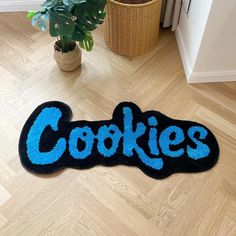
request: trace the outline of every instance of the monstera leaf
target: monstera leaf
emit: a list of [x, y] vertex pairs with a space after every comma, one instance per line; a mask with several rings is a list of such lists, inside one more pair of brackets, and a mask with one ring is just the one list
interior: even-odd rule
[[42, 5], [44, 8], [49, 9], [53, 8], [53, 7], [57, 6], [60, 1], [61, 0], [46, 0]]
[[71, 37], [74, 31], [76, 23], [75, 24], [74, 17], [68, 9], [63, 6], [59, 6], [52, 9], [51, 8], [49, 12], [50, 14], [50, 33], [52, 37], [62, 36]]
[[86, 36], [84, 40], [79, 42], [80, 47], [87, 50], [87, 51], [91, 51], [93, 47], [94, 43], [92, 35], [89, 31], [88, 33], [87, 31]]
[[82, 31], [78, 26], [77, 24], [75, 27], [75, 29], [71, 37], [72, 40], [82, 42], [86, 37], [86, 35], [83, 29]]
[[[105, 17], [104, 7], [106, 2], [103, 0], [95, 1], [97, 0], [72, 0], [75, 1], [81, 1], [82, 3], [78, 5], [74, 8], [73, 14], [77, 17], [77, 22], [80, 26], [80, 28], [86, 31], [92, 31], [97, 28], [97, 24], [99, 24], [103, 23], [103, 20]], [[86, 1], [87, 2], [82, 2], [82, 1]]]
[[71, 6], [76, 4], [80, 4], [82, 2], [86, 2], [86, 0], [63, 0], [63, 3], [68, 6]]
[[[33, 26], [38, 25], [42, 31], [46, 31], [46, 22], [49, 18], [49, 32], [52, 37], [59, 37], [61, 41], [62, 45], [68, 45], [65, 41], [69, 42], [74, 41], [80, 41], [80, 46], [90, 52], [94, 44], [91, 32], [96, 29], [98, 24], [102, 24], [105, 17], [105, 13], [104, 8], [105, 8], [106, 0], [47, 0], [43, 3], [41, 11], [35, 12], [28, 12], [28, 18], [32, 19]], [[69, 48], [62, 48], [62, 51], [67, 51]]]

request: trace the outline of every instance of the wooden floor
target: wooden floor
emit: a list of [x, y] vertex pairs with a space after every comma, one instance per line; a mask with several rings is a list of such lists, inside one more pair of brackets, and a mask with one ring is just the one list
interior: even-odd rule
[[[236, 235], [236, 89], [236, 83], [203, 84], [187, 85], [174, 35], [167, 30], [161, 31], [159, 43], [156, 49], [147, 55], [130, 60], [113, 53], [105, 46], [101, 29], [95, 32], [95, 46], [92, 53], [83, 52], [83, 66], [73, 73], [64, 73], [58, 69], [52, 57], [54, 40], [47, 35], [33, 29], [24, 14], [0, 14], [0, 212], [0, 235], [21, 235], [25, 236], [40, 235], [155, 235], [218, 235], [223, 236]], [[84, 171], [68, 169], [57, 174], [43, 177], [30, 174], [21, 166], [17, 152], [19, 135], [23, 124], [34, 109], [40, 104], [49, 100], [60, 100], [70, 105], [74, 114], [73, 120], [83, 119], [94, 120], [109, 119], [115, 106], [121, 101], [134, 101], [144, 110], [155, 109], [173, 118], [193, 120], [207, 125], [217, 137], [220, 147], [220, 158], [218, 164], [210, 171], [198, 174], [175, 174], [165, 180], [155, 180], [145, 175], [136, 168], [121, 166], [110, 168], [98, 167]]]

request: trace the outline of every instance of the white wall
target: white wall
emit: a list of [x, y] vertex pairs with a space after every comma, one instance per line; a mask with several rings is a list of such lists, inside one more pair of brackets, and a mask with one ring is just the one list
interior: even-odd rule
[[212, 3], [212, 0], [192, 0], [188, 14], [187, 15], [183, 7], [180, 16], [179, 24], [176, 31], [176, 36], [181, 56], [186, 74], [188, 81], [193, 71], [196, 60], [201, 43], [203, 35], [208, 18]]
[[236, 41], [236, 0], [192, 0], [189, 13], [187, 14], [182, 9], [179, 25], [176, 32], [176, 36], [187, 79], [189, 83], [207, 82], [236, 81], [236, 49], [235, 45]]
[[0, 12], [8, 12], [23, 11], [36, 10], [40, 8], [40, 4], [44, 1], [42, 0], [0, 0]]
[[217, 0], [213, 2], [212, 7], [210, 12], [209, 19], [207, 23], [205, 32], [194, 70], [195, 71], [200, 71], [204, 72], [213, 71], [211, 72], [220, 71], [236, 71], [236, 0]]

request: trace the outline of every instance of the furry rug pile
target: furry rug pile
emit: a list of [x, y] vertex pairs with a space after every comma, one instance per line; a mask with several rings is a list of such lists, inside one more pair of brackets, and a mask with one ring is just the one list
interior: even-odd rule
[[89, 168], [98, 165], [112, 166], [120, 164], [139, 167], [146, 174], [154, 178], [164, 178], [176, 172], [199, 172], [207, 170], [214, 166], [217, 161], [219, 153], [219, 148], [216, 139], [210, 130], [201, 124], [189, 121], [174, 120], [156, 111], [148, 111], [143, 113], [137, 105], [128, 102], [120, 103], [114, 110], [112, 119], [92, 122], [88, 121], [70, 121], [72, 114], [70, 107], [63, 103], [59, 102], [48, 102], [39, 106], [31, 115], [24, 126], [20, 137], [19, 146], [19, 154], [24, 167], [33, 172], [45, 174], [57, 171], [65, 167], [69, 167], [81, 169]]

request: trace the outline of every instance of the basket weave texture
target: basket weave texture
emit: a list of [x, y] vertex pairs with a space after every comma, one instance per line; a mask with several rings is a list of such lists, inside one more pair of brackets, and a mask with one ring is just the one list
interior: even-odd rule
[[76, 43], [76, 46], [74, 50], [70, 52], [64, 53], [61, 52], [55, 49], [54, 50], [54, 58], [56, 61], [59, 68], [64, 71], [73, 71], [81, 65], [81, 54], [82, 54], [81, 50]]
[[156, 0], [146, 1], [145, 4], [143, 0], [138, 4], [127, 4], [127, 2], [132, 3], [132, 0], [128, 0], [121, 2], [116, 1], [118, 0], [107, 0], [107, 15], [104, 24], [104, 32], [105, 40], [109, 48], [113, 51], [119, 54], [124, 55], [131, 56], [135, 56], [144, 54], [154, 48], [157, 44], [159, 32], [161, 5], [162, 0]]

